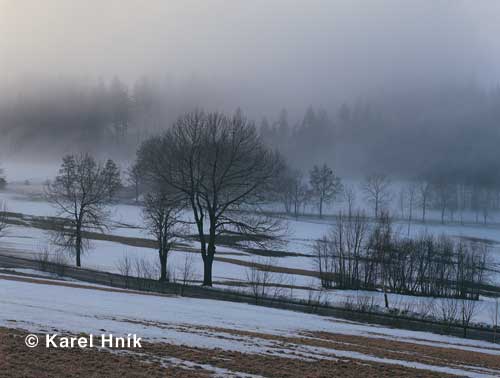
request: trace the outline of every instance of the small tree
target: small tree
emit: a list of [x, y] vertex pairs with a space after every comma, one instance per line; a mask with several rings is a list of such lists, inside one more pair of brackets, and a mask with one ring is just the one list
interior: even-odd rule
[[344, 185], [343, 195], [344, 199], [347, 204], [348, 210], [348, 214], [349, 218], [351, 218], [353, 214], [354, 207], [356, 199], [356, 193], [353, 186], [351, 185], [346, 185], [345, 187]]
[[467, 330], [469, 327], [472, 320], [478, 309], [478, 302], [474, 300], [461, 299], [460, 307], [460, 311], [463, 331], [463, 337], [466, 338], [467, 336]]
[[407, 193], [408, 211], [408, 218], [407, 216], [408, 222], [407, 233], [408, 237], [410, 236], [410, 232], [411, 226], [413, 219], [413, 209], [414, 209], [417, 192], [417, 187], [414, 182], [410, 182], [405, 189]]
[[127, 170], [127, 180], [129, 184], [133, 187], [134, 191], [135, 198], [135, 202], [138, 203], [139, 201], [140, 191], [141, 177], [139, 168], [136, 164], [132, 164]]
[[48, 184], [46, 189], [48, 200], [60, 211], [58, 215], [67, 219], [67, 224], [56, 232], [56, 243], [75, 254], [77, 267], [81, 267], [81, 255], [85, 247], [84, 230], [89, 229], [98, 229], [102, 231], [107, 228], [108, 213], [106, 207], [112, 200], [121, 185], [119, 171], [112, 159], [103, 164], [95, 161], [93, 157], [87, 154], [81, 155], [68, 155], [64, 157], [59, 173], [52, 184]]
[[282, 201], [285, 205], [286, 213], [293, 213], [294, 218], [297, 218], [301, 209], [307, 201], [310, 191], [308, 185], [304, 182], [302, 173], [298, 170], [293, 170], [286, 168], [283, 172], [282, 176], [278, 177], [278, 183], [276, 184], [276, 188]]
[[6, 177], [5, 179], [4, 172], [4, 171], [1, 167], [0, 169], [0, 190], [2, 190], [6, 188], [7, 184]]
[[419, 201], [422, 211], [422, 222], [426, 222], [426, 212], [431, 191], [431, 184], [426, 180], [421, 180], [420, 184], [418, 185], [418, 189]]
[[7, 227], [7, 208], [4, 202], [2, 201], [0, 201], [0, 238], [4, 236], [5, 235], [5, 231]]
[[382, 174], [374, 174], [367, 177], [362, 187], [366, 200], [373, 205], [374, 209], [374, 214], [376, 218], [378, 218], [380, 210], [386, 207], [391, 198], [390, 187], [390, 180], [386, 175]]
[[493, 330], [493, 342], [496, 343], [497, 333], [500, 311], [499, 312], [500, 306], [500, 302], [498, 296], [496, 299], [495, 297], [495, 301], [493, 304], [489, 309]]
[[315, 165], [310, 172], [310, 183], [313, 195], [318, 202], [320, 218], [323, 216], [323, 205], [334, 201], [336, 197], [341, 191], [342, 187], [340, 178], [334, 175], [333, 170], [325, 164], [321, 167]]
[[382, 211], [372, 232], [368, 245], [368, 249], [372, 251], [374, 257], [380, 264], [380, 279], [384, 295], [385, 308], [389, 308], [389, 304], [387, 291], [389, 274], [389, 263], [390, 265], [389, 257], [393, 247], [393, 240], [392, 221], [388, 212]]
[[168, 254], [176, 240], [183, 231], [182, 227], [183, 223], [181, 219], [181, 214], [183, 206], [179, 201], [170, 194], [161, 190], [146, 194], [144, 201], [143, 218], [151, 235], [154, 236], [158, 244], [158, 251], [161, 271], [159, 280], [164, 282], [168, 281], [167, 266], [167, 262]]

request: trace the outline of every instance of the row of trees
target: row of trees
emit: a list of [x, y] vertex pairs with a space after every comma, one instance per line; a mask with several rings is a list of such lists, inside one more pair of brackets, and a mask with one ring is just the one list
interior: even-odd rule
[[479, 286], [485, 283], [487, 278], [488, 249], [484, 244], [462, 241], [456, 241], [444, 236], [438, 238], [428, 235], [423, 235], [415, 239], [402, 238], [393, 229], [390, 218], [386, 212], [382, 212], [373, 228], [364, 214], [359, 212], [351, 216], [339, 214], [330, 234], [317, 241], [314, 248], [316, 269], [319, 273], [323, 286], [327, 288], [336, 287], [344, 289], [374, 289], [381, 288], [386, 292], [415, 295], [453, 297], [468, 299], [477, 299]]
[[[206, 113], [202, 111], [194, 111], [183, 116], [172, 127], [160, 135], [152, 137], [143, 143], [137, 153], [137, 160], [132, 171], [138, 175], [145, 191], [144, 202], [144, 220], [147, 228], [157, 241], [162, 280], [167, 280], [167, 257], [177, 237], [182, 234], [187, 224], [192, 224], [196, 227], [200, 248], [200, 254], [204, 264], [204, 285], [212, 286], [212, 267], [220, 234], [236, 232], [260, 243], [272, 240], [273, 236], [282, 229], [280, 221], [265, 215], [262, 206], [268, 203], [285, 163], [280, 155], [265, 146], [253, 125], [239, 111], [231, 116], [220, 113]], [[81, 266], [81, 255], [85, 248], [86, 231], [95, 230], [104, 231], [108, 227], [109, 215], [107, 208], [121, 186], [120, 173], [115, 163], [110, 160], [101, 164], [88, 154], [65, 156], [58, 175], [47, 187], [48, 198], [59, 210], [59, 215], [68, 220], [56, 232], [57, 244], [75, 253], [77, 266]]]
[[492, 212], [500, 209], [500, 191], [490, 187], [479, 187], [472, 184], [455, 184], [447, 182], [440, 177], [422, 177], [410, 180], [398, 185], [399, 189], [393, 184], [388, 176], [383, 174], [373, 174], [366, 177], [357, 188], [353, 185], [344, 185], [339, 177], [334, 174], [331, 168], [324, 163], [321, 167], [316, 165], [310, 170], [307, 178], [298, 169], [285, 169], [279, 178], [278, 187], [279, 191], [277, 200], [283, 204], [286, 213], [296, 217], [305, 211], [308, 205], [318, 210], [320, 218], [324, 215], [324, 206], [343, 201], [347, 208], [347, 212], [352, 215], [354, 209], [359, 206], [358, 194], [362, 196], [361, 201], [372, 207], [374, 217], [378, 217], [383, 210], [398, 210], [400, 218], [408, 220], [409, 225], [416, 219], [426, 222], [429, 210], [435, 210], [439, 212], [442, 224], [449, 220], [464, 222], [466, 218], [465, 213], [474, 214], [476, 222], [482, 221], [485, 225], [491, 217]]

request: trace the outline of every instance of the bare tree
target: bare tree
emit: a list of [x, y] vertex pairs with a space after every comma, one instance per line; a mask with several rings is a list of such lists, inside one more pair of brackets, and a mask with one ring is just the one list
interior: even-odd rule
[[419, 201], [422, 211], [422, 222], [426, 222], [426, 211], [428, 206], [429, 198], [431, 191], [431, 185], [428, 180], [422, 179], [418, 187]]
[[135, 202], [138, 203], [140, 194], [141, 176], [139, 168], [136, 164], [132, 164], [134, 165], [129, 166], [126, 173], [127, 175], [127, 180], [129, 184], [133, 187], [134, 191], [135, 198]]
[[58, 211], [60, 216], [66, 218], [67, 224], [56, 232], [56, 243], [75, 254], [76, 258], [76, 266], [81, 267], [81, 255], [87, 245], [84, 236], [85, 229], [97, 229], [101, 231], [108, 228], [107, 222], [109, 214], [106, 207], [112, 200], [117, 191], [121, 186], [119, 170], [113, 161], [109, 160], [105, 163], [96, 162], [89, 154], [76, 155], [65, 155], [58, 175], [53, 182], [46, 187], [47, 198]]
[[2, 168], [0, 168], [0, 190], [6, 189], [7, 183], [6, 179], [4, 175], [4, 169]]
[[304, 183], [302, 173], [299, 171], [294, 171], [294, 178], [292, 182], [292, 186], [291, 197], [294, 217], [297, 218], [301, 209], [309, 199], [310, 190], [306, 183]]
[[4, 236], [5, 236], [5, 231], [8, 225], [7, 220], [7, 207], [4, 201], [0, 201], [0, 238]]
[[460, 314], [459, 304], [459, 300], [455, 298], [441, 298], [439, 302], [439, 306], [438, 310], [440, 314], [440, 319], [450, 327], [457, 322]]
[[382, 174], [374, 174], [367, 177], [364, 184], [363, 183], [362, 189], [365, 195], [365, 199], [374, 206], [374, 214], [377, 219], [380, 211], [387, 205], [391, 198], [390, 185], [390, 180], [386, 175]]
[[292, 213], [297, 217], [300, 206], [303, 201], [304, 192], [308, 191], [306, 190], [302, 182], [302, 175], [300, 171], [291, 169], [288, 167], [281, 172], [280, 176], [276, 177], [276, 182], [275, 187], [278, 200], [283, 203], [285, 211], [288, 215]]
[[259, 136], [253, 124], [250, 124], [239, 112], [231, 118], [219, 113], [205, 113], [201, 111], [195, 111], [180, 118], [174, 125], [161, 136], [152, 138], [143, 143], [138, 153], [138, 163], [149, 180], [159, 182], [161, 186], [170, 187], [182, 201], [186, 201], [192, 212], [200, 243], [200, 250], [204, 265], [204, 285], [212, 286], [212, 269], [218, 238], [221, 234], [228, 232], [237, 232], [248, 236], [249, 240], [261, 241], [272, 240], [272, 236], [279, 230], [280, 222], [265, 215], [261, 206], [267, 202], [273, 185], [284, 165], [280, 155], [268, 149]]
[[183, 263], [182, 261], [182, 266], [179, 268], [180, 272], [179, 278], [183, 287], [189, 285], [187, 284], [195, 279], [195, 277], [196, 273], [194, 268], [193, 255], [192, 253], [185, 253], [184, 256]]
[[439, 177], [434, 180], [432, 184], [432, 189], [435, 194], [436, 198], [436, 206], [440, 209], [441, 215], [441, 223], [444, 224], [445, 222], [445, 216], [447, 211], [451, 211], [453, 204], [454, 193], [455, 187], [443, 177]]
[[318, 204], [320, 219], [323, 215], [323, 205], [332, 202], [341, 191], [342, 187], [340, 178], [333, 174], [333, 170], [325, 164], [321, 167], [315, 165], [310, 172], [310, 177], [309, 179], [313, 195], [318, 202]]
[[406, 208], [407, 204], [406, 205], [407, 199], [407, 194], [408, 194], [405, 187], [402, 187], [399, 192], [398, 198], [398, 202], [400, 213], [401, 219], [404, 219], [405, 217]]
[[498, 297], [494, 299], [496, 300], [495, 301], [492, 306], [489, 307], [489, 314], [491, 319], [493, 330], [493, 342], [496, 343], [498, 324], [499, 324], [500, 308], [500, 302]]
[[119, 273], [124, 277], [125, 283], [125, 287], [129, 289], [130, 279], [133, 269], [132, 260], [128, 254], [126, 254], [122, 256], [122, 258], [116, 263], [116, 267]]
[[469, 327], [472, 320], [478, 309], [478, 301], [474, 300], [461, 299], [460, 304], [460, 312], [462, 324], [463, 332], [463, 337], [466, 338], [467, 336], [467, 330]]
[[354, 206], [356, 199], [356, 193], [354, 187], [351, 185], [344, 185], [343, 191], [343, 195], [344, 199], [347, 204], [348, 208], [348, 214], [349, 218], [351, 218], [353, 214]]
[[373, 230], [368, 243], [368, 249], [372, 251], [376, 260], [380, 262], [380, 279], [384, 295], [385, 308], [389, 308], [388, 293], [387, 293], [390, 270], [389, 271], [390, 261], [390, 254], [393, 248], [393, 240], [392, 221], [388, 212], [382, 211]]
[[246, 271], [247, 284], [249, 285], [252, 294], [257, 304], [263, 299], [266, 298], [275, 299], [283, 295], [287, 284], [282, 274], [277, 273], [272, 269], [276, 264], [272, 257], [264, 260], [260, 259], [253, 261], [250, 267]]
[[410, 232], [411, 226], [413, 219], [413, 211], [415, 204], [417, 192], [417, 187], [415, 183], [416, 182], [410, 182], [406, 187], [408, 207], [408, 222], [407, 235], [410, 236]]
[[167, 263], [168, 255], [174, 243], [184, 231], [184, 227], [185, 222], [181, 220], [182, 210], [184, 205], [168, 192], [159, 189], [146, 194], [144, 201], [143, 216], [147, 228], [149, 232], [155, 239], [158, 245], [158, 252], [160, 264], [160, 281], [168, 281], [167, 272]]

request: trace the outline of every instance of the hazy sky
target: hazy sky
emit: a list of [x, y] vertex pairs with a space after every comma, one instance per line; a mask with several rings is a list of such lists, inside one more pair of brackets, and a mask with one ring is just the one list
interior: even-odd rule
[[27, 74], [96, 77], [108, 78], [116, 74], [130, 81], [142, 75], [168, 75], [185, 79], [194, 77], [215, 87], [230, 104], [245, 104], [249, 107], [261, 108], [299, 104], [329, 105], [376, 90], [383, 90], [451, 81], [476, 81], [489, 85], [497, 83], [500, 71], [500, 48], [497, 38], [500, 33], [500, 1], [490, 0], [337, 0], [59, 0], [0, 0], [0, 69], [2, 81]]

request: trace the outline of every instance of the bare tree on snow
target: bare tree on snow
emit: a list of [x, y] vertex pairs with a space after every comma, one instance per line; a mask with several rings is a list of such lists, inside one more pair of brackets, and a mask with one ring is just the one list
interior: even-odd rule
[[200, 110], [186, 114], [161, 136], [153, 137], [143, 143], [138, 153], [138, 163], [148, 179], [176, 192], [180, 199], [186, 202], [192, 213], [197, 230], [200, 243], [200, 251], [204, 264], [204, 285], [212, 286], [212, 268], [217, 244], [221, 233], [236, 232], [247, 236], [248, 240], [262, 241], [269, 240], [280, 230], [280, 222], [265, 215], [262, 205], [268, 203], [272, 187], [284, 166], [280, 155], [268, 149], [259, 136], [254, 125], [248, 122], [238, 111], [232, 118], [219, 113], [205, 113]]
[[320, 219], [323, 215], [323, 205], [334, 201], [336, 197], [341, 191], [342, 187], [340, 178], [333, 174], [333, 170], [325, 164], [319, 168], [316, 164], [310, 172], [310, 182], [312, 193], [318, 204]]
[[66, 222], [56, 233], [56, 243], [75, 254], [77, 267], [81, 267], [81, 255], [85, 248], [86, 242], [84, 235], [84, 230], [95, 229], [102, 231], [108, 228], [107, 222], [109, 214], [105, 206], [110, 203], [121, 185], [119, 171], [115, 163], [110, 159], [105, 163], [98, 162], [88, 154], [68, 155], [64, 157], [59, 173], [53, 182], [46, 187], [47, 198], [59, 212], [59, 216], [65, 218]]
[[184, 232], [184, 223], [181, 218], [183, 205], [180, 201], [169, 193], [160, 189], [146, 194], [144, 201], [143, 216], [147, 228], [149, 232], [155, 239], [158, 245], [158, 252], [160, 264], [160, 281], [168, 281], [167, 266], [168, 255], [174, 243]]
[[366, 200], [371, 203], [374, 209], [374, 214], [376, 218], [378, 218], [380, 211], [384, 209], [388, 204], [391, 198], [390, 186], [391, 184], [389, 179], [386, 175], [382, 174], [374, 174], [367, 177], [362, 187]]

